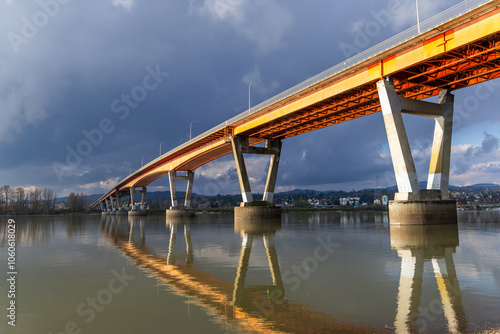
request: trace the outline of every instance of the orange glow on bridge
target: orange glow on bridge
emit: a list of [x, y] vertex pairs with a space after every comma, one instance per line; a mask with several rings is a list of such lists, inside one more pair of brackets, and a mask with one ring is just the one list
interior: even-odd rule
[[378, 96], [376, 82], [388, 76], [392, 77], [397, 93], [402, 97], [420, 100], [437, 95], [442, 89], [456, 90], [500, 77], [500, 0], [492, 0], [474, 9], [468, 11], [354, 65], [346, 68], [261, 108], [240, 115], [212, 129], [167, 153], [143, 167], [123, 180], [99, 200], [103, 201], [115, 192], [124, 192], [133, 187], [143, 187], [172, 171], [191, 171], [204, 164], [232, 152], [230, 138], [236, 135], [249, 137], [249, 144], [254, 145], [268, 139], [284, 139], [378, 112], [381, 108]]

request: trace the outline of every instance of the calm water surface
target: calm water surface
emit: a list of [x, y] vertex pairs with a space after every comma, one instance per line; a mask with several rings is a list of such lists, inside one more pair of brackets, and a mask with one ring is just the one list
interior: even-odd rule
[[332, 213], [284, 214], [281, 223], [234, 223], [231, 215], [198, 215], [193, 219], [170, 222], [161, 217], [124, 218], [111, 216], [39, 217], [16, 217], [17, 237], [16, 328], [7, 324], [8, 288], [7, 277], [7, 219], [2, 218], [0, 228], [0, 266], [3, 278], [0, 287], [0, 304], [3, 310], [0, 333], [245, 333], [249, 332], [280, 333], [469, 333], [500, 327], [500, 211], [477, 213], [461, 213], [458, 226], [390, 227], [386, 213]]

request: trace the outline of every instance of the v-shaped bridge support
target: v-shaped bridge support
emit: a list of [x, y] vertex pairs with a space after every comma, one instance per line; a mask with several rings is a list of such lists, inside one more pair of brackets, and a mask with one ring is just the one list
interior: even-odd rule
[[[389, 146], [398, 188], [394, 201], [389, 202], [389, 208], [391, 224], [421, 224], [456, 223], [456, 202], [452, 200], [448, 190], [449, 182], [454, 96], [447, 90], [440, 91], [439, 103], [434, 103], [401, 97], [396, 93], [393, 81], [389, 77], [377, 83], [378, 92], [388, 139]], [[403, 119], [402, 113], [434, 118], [435, 126], [430, 166], [426, 190], [421, 191]]]

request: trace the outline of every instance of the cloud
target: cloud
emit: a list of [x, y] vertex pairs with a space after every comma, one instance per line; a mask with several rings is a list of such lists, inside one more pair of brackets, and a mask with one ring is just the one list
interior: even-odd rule
[[112, 177], [107, 179], [89, 183], [81, 185], [78, 187], [80, 188], [88, 193], [101, 193], [107, 191], [113, 187], [120, 181], [120, 177]]
[[[413, 26], [417, 24], [416, 6], [416, 2], [413, 0], [401, 0], [399, 8], [396, 15], [392, 16], [392, 21], [391, 23], [393, 30], [398, 31], [402, 29], [408, 28]], [[445, 9], [449, 7], [451, 2], [449, 1], [420, 0], [418, 4], [419, 4], [419, 15], [421, 23], [427, 19], [441, 12]]]
[[135, 4], [135, 1], [133, 0], [111, 0], [114, 6], [118, 7], [120, 6], [126, 10], [126, 11], [130, 11]]
[[485, 132], [483, 141], [481, 146], [467, 144], [452, 146], [452, 154], [451, 179], [450, 183], [458, 185], [467, 185], [479, 183], [488, 183], [498, 179], [498, 175], [500, 175], [500, 155], [499, 138]]
[[258, 54], [263, 55], [276, 50], [282, 47], [284, 35], [290, 30], [293, 24], [293, 17], [290, 11], [286, 8], [277, 4], [275, 0], [260, 0], [256, 1], [244, 0], [191, 0], [190, 5], [190, 13], [197, 13], [202, 16], [208, 17], [222, 24], [226, 24], [248, 40], [256, 45]]

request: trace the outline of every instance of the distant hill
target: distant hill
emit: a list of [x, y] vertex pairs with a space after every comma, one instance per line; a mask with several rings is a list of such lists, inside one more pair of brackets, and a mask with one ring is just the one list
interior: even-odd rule
[[[288, 195], [297, 194], [310, 195], [332, 193], [348, 193], [350, 192], [337, 190], [322, 191], [307, 189], [296, 189], [278, 193], [275, 195]], [[496, 189], [494, 190], [500, 189], [500, 184], [490, 183], [481, 183], [467, 186], [451, 186], [449, 187], [451, 191], [460, 191], [466, 189]], [[147, 192], [146, 196], [146, 200], [151, 199], [163, 199], [170, 198], [170, 191], [160, 191], [158, 192]], [[387, 192], [397, 192], [397, 185], [384, 188], [366, 188], [355, 192], [360, 193], [366, 192], [367, 193], [375, 192], [375, 190]], [[87, 195], [87, 200], [90, 202], [94, 202], [100, 198], [103, 194], [94, 194], [92, 195]], [[57, 199], [57, 201], [67, 203], [69, 197], [62, 197]], [[421, 189], [426, 189], [427, 185], [427, 181], [421, 181], [420, 184]], [[185, 196], [185, 192], [177, 191], [177, 198], [182, 198]], [[208, 196], [193, 194], [193, 197], [211, 197]], [[140, 198], [140, 194], [136, 194], [137, 198]]]

